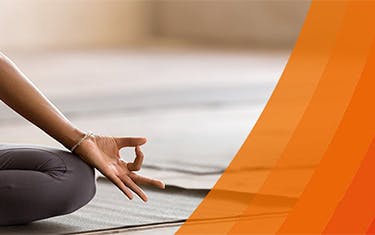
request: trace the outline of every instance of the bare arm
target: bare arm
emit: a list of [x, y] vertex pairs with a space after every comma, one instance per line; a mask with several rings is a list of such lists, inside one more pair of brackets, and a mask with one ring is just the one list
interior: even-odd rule
[[[85, 134], [71, 123], [31, 82], [6, 56], [0, 53], [0, 99], [11, 108], [31, 122], [69, 149], [77, 143]], [[145, 177], [139, 175], [133, 172], [140, 169], [144, 157], [139, 146], [146, 143], [146, 138], [117, 137], [93, 135], [88, 138], [78, 146], [74, 152], [89, 164], [96, 168], [119, 188], [130, 200], [134, 197], [130, 191], [130, 189], [145, 201], [147, 200], [147, 196], [138, 185], [141, 184], [147, 184], [162, 188], [164, 188], [164, 183], [158, 180]], [[125, 162], [120, 159], [119, 150], [125, 147], [135, 147], [135, 153], [136, 157], [134, 162]]]
[[15, 111], [40, 128], [52, 137], [69, 149], [83, 137], [84, 133], [72, 125], [68, 120], [34, 85], [6, 56], [0, 53], [0, 99]]

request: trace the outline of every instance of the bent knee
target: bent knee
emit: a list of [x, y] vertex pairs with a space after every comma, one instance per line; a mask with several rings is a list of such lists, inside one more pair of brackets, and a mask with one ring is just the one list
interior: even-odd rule
[[63, 158], [66, 163], [67, 167], [63, 180], [65, 185], [66, 194], [66, 198], [62, 202], [66, 214], [72, 212], [80, 208], [88, 203], [95, 196], [96, 190], [96, 184], [94, 168], [90, 166], [82, 160], [77, 156], [73, 154], [63, 151]]

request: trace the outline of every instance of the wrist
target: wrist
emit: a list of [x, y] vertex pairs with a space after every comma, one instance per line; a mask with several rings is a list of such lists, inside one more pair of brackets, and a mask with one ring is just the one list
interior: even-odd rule
[[63, 143], [62, 143], [66, 148], [70, 150], [73, 146], [77, 144], [85, 135], [86, 133], [76, 128], [73, 128], [69, 133], [64, 139], [65, 139]]
[[95, 149], [96, 144], [95, 135], [92, 134], [88, 135], [85, 139], [86, 134], [85, 134], [82, 139], [81, 139], [75, 144], [78, 144], [74, 150], [72, 152], [77, 155], [84, 159], [85, 161], [87, 160], [86, 158], [88, 154], [91, 150]]
[[74, 152], [76, 149], [78, 147], [86, 140], [90, 138], [92, 135], [93, 137], [93, 133], [91, 132], [87, 132], [74, 146], [69, 150], [72, 152]]

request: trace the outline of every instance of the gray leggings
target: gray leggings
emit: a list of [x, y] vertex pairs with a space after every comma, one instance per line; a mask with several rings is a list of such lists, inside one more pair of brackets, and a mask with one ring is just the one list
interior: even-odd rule
[[46, 147], [27, 145], [9, 145], [0, 144], [0, 225], [10, 225], [25, 224], [37, 220], [70, 213], [80, 208], [89, 202], [95, 194], [96, 189], [95, 184], [94, 170], [77, 156], [67, 151]]

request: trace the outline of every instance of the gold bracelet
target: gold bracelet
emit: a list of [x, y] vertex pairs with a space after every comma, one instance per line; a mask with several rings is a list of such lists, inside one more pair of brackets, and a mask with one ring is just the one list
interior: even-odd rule
[[89, 137], [93, 135], [93, 133], [91, 132], [89, 132], [85, 134], [85, 136], [80, 139], [70, 150], [71, 152], [75, 152], [73, 151], [85, 140]]

